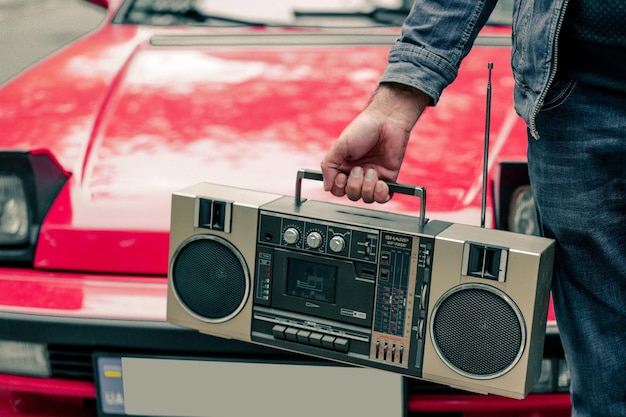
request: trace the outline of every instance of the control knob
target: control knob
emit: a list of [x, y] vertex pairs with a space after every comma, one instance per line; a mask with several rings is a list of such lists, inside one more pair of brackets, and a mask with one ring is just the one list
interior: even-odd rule
[[283, 235], [283, 238], [286, 243], [291, 245], [295, 244], [299, 241], [300, 235], [299, 231], [294, 227], [290, 227], [285, 230], [285, 231]]
[[316, 249], [320, 247], [322, 243], [322, 236], [319, 232], [313, 231], [307, 235], [306, 241], [308, 246], [313, 249]]
[[342, 236], [336, 235], [331, 238], [329, 242], [329, 246], [331, 250], [332, 251], [336, 253], [343, 251], [346, 245], [345, 239]]

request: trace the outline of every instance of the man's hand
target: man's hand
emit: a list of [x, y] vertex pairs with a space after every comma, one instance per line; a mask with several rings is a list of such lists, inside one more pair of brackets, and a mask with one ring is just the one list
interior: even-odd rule
[[325, 190], [339, 197], [346, 195], [352, 200], [362, 199], [367, 203], [377, 202], [384, 203], [390, 199], [389, 189], [385, 181], [396, 181], [405, 153], [411, 130], [420, 115], [431, 100], [429, 96], [413, 88], [397, 84], [381, 84], [368, 107], [353, 120], [344, 130], [328, 152], [321, 164]]

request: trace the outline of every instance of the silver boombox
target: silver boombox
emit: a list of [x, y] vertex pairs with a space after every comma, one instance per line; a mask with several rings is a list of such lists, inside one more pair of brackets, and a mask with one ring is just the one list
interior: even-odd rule
[[295, 198], [275, 194], [206, 183], [198, 184], [174, 193], [172, 200], [167, 316], [170, 322], [216, 336], [255, 343], [358, 366], [377, 368], [466, 390], [518, 398], [526, 397], [540, 375], [554, 253], [554, 240], [435, 220], [426, 221], [424, 188], [391, 183], [392, 191], [420, 197], [420, 218], [301, 198], [302, 179], [322, 180], [321, 172], [302, 170], [297, 174]]

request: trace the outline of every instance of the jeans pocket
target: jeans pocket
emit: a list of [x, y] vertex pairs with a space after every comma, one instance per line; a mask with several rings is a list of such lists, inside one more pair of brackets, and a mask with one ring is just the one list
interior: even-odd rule
[[559, 106], [565, 102], [575, 87], [576, 85], [576, 80], [567, 79], [563, 78], [556, 78], [547, 92], [541, 111], [547, 111], [555, 108]]

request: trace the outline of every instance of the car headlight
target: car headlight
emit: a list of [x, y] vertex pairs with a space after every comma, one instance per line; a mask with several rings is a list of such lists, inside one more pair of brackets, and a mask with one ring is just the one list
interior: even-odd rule
[[516, 188], [512, 195], [509, 207], [508, 225], [510, 230], [517, 233], [540, 236], [540, 230], [536, 207], [530, 186], [525, 185]]
[[560, 392], [565, 392], [569, 391], [571, 379], [569, 369], [567, 362], [562, 358], [558, 363], [556, 383], [557, 390]]
[[54, 200], [70, 174], [64, 170], [52, 155], [46, 150], [20, 151], [0, 151], [0, 262], [8, 262], [19, 264], [32, 262], [34, 258], [35, 248], [41, 224]]
[[551, 358], [544, 358], [542, 361], [541, 375], [534, 387], [532, 391], [534, 393], [544, 393], [565, 392], [569, 391], [570, 381], [570, 376], [568, 367], [565, 359]]
[[45, 377], [50, 376], [50, 365], [46, 345], [35, 343], [0, 340], [0, 373], [5, 373]]
[[29, 208], [23, 181], [15, 175], [11, 174], [0, 174], [0, 245], [17, 245], [26, 243], [28, 239], [28, 233], [30, 225], [29, 218]]

